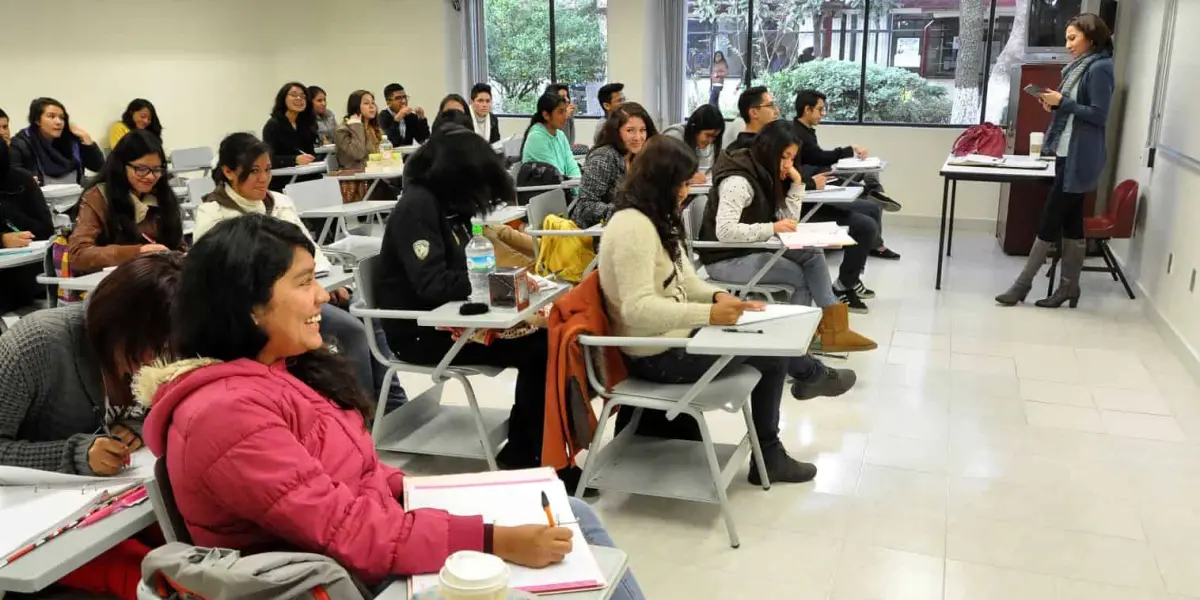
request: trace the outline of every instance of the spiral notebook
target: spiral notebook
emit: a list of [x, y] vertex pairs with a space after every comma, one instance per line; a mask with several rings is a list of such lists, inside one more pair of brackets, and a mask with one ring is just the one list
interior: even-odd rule
[[[457, 515], [482, 515], [486, 523], [503, 526], [546, 524], [547, 518], [541, 504], [541, 495], [544, 491], [550, 500], [551, 511], [559, 525], [573, 529], [573, 551], [560, 563], [541, 569], [533, 569], [510, 564], [509, 587], [536, 594], [554, 594], [606, 588], [608, 584], [577, 523], [564, 485], [551, 468], [456, 475], [405, 478], [405, 507], [409, 510], [421, 508], [438, 508]], [[413, 576], [410, 583], [410, 594], [414, 595], [436, 587], [438, 583], [438, 574]]]

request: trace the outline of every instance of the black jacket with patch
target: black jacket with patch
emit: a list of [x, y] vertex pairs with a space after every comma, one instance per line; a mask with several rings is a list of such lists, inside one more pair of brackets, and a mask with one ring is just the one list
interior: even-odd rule
[[[432, 310], [448, 302], [465, 300], [470, 296], [471, 290], [466, 263], [465, 247], [472, 237], [470, 216], [451, 215], [431, 190], [416, 184], [406, 183], [401, 197], [388, 220], [380, 253], [380, 268], [376, 285], [379, 308], [399, 310]], [[397, 339], [416, 340], [421, 329], [414, 320], [383, 320], [383, 327], [389, 340]]]

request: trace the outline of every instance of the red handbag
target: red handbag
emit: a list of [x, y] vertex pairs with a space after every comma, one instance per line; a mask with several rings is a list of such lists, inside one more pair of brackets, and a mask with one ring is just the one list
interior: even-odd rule
[[956, 156], [964, 156], [968, 154], [977, 154], [996, 157], [1002, 157], [1007, 145], [1004, 130], [989, 122], [970, 127], [957, 138], [953, 146], [952, 153]]

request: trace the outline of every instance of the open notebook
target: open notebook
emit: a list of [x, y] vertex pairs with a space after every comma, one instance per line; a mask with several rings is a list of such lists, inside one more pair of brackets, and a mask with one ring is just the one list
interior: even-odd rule
[[783, 244], [790, 249], [837, 247], [855, 245], [856, 241], [849, 235], [846, 228], [840, 226], [835, 222], [797, 223], [795, 232], [778, 233], [778, 237]]
[[24, 485], [0, 487], [0, 566], [6, 564], [5, 559], [18, 550], [42, 539], [59, 528], [75, 523], [103, 501], [109, 495], [114, 495], [138, 483], [126, 480], [122, 482], [115, 481], [84, 483], [60, 486], [44, 486]]
[[[503, 526], [510, 526], [547, 523], [541, 503], [541, 493], [546, 492], [557, 522], [573, 530], [573, 550], [562, 562], [542, 569], [532, 569], [510, 564], [509, 587], [536, 594], [553, 594], [605, 588], [607, 582], [578, 525], [570, 506], [564, 485], [551, 468], [428, 477], [406, 477], [405, 482], [405, 507], [410, 510], [420, 508], [439, 508], [458, 515], [482, 515], [485, 522]], [[409, 592], [414, 595], [438, 586], [438, 574], [430, 574], [412, 577]]]

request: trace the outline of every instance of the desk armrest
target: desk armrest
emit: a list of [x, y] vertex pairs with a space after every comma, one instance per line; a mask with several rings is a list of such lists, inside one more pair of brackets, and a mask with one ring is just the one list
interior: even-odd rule
[[395, 310], [366, 308], [359, 302], [355, 302], [350, 308], [350, 313], [356, 317], [386, 320], [416, 320], [421, 317], [428, 315], [431, 311]]
[[687, 346], [691, 338], [655, 337], [636, 337], [579, 335], [578, 340], [584, 346], [607, 347], [615, 346], [620, 347], [678, 347], [682, 348]]
[[696, 241], [692, 242], [692, 247], [698, 249], [736, 249], [740, 248], [747, 249], [777, 249], [781, 247], [781, 243], [776, 239], [758, 242], [730, 242], [708, 241]]
[[533, 229], [526, 229], [525, 232], [533, 237], [545, 236], [546, 237], [570, 237], [574, 236], [583, 237], [587, 236], [594, 237], [599, 237], [603, 235], [603, 230], [592, 230], [588, 229], [582, 230], [555, 230]]

